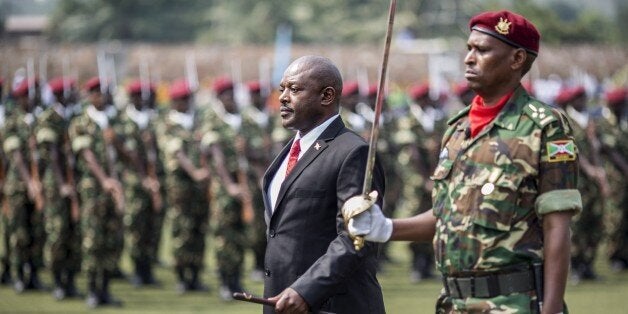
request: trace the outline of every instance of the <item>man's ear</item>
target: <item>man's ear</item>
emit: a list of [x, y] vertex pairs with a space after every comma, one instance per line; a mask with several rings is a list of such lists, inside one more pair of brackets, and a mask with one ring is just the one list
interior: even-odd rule
[[335, 102], [337, 95], [336, 91], [333, 87], [329, 86], [322, 89], [321, 100], [322, 105], [326, 106], [333, 105]]
[[511, 66], [512, 69], [515, 70], [521, 69], [524, 65], [527, 59], [527, 52], [523, 49], [519, 48], [514, 51], [513, 58], [513, 62]]

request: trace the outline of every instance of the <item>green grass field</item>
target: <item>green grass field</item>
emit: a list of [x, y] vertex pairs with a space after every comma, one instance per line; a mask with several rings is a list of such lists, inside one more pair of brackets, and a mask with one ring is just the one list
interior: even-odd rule
[[[174, 292], [174, 282], [175, 278], [170, 266], [156, 268], [156, 275], [162, 282], [162, 287], [139, 289], [135, 289], [127, 281], [113, 281], [112, 290], [116, 296], [124, 301], [123, 308], [105, 308], [89, 311], [81, 298], [59, 302], [55, 301], [49, 292], [31, 292], [18, 295], [8, 286], [0, 287], [0, 313], [84, 313], [88, 312], [107, 313], [216, 313], [237, 314], [260, 313], [262, 306], [235, 301], [226, 303], [220, 300], [217, 294], [217, 280], [210, 243], [208, 250], [208, 267], [203, 276], [204, 281], [210, 285], [211, 291], [204, 293], [193, 293], [181, 296]], [[408, 265], [409, 257], [406, 243], [395, 243], [391, 248], [394, 263], [388, 264], [379, 276], [383, 289], [385, 302], [388, 313], [433, 313], [434, 303], [441, 286], [439, 280], [430, 280], [415, 284], [410, 283], [408, 277]], [[599, 313], [628, 313], [628, 272], [617, 274], [611, 273], [605, 262], [600, 257], [596, 267], [602, 279], [595, 282], [588, 282], [568, 286], [566, 299], [572, 313], [580, 314]], [[253, 293], [260, 295], [263, 289], [261, 284], [252, 282], [246, 277], [245, 286]], [[167, 237], [161, 255], [167, 266], [170, 262]], [[125, 256], [122, 266], [125, 271], [131, 272], [130, 262]], [[85, 292], [85, 279], [82, 275], [79, 280], [80, 291]], [[44, 282], [50, 285], [51, 279], [47, 270], [43, 275]], [[247, 255], [247, 269], [252, 264], [251, 257]]]

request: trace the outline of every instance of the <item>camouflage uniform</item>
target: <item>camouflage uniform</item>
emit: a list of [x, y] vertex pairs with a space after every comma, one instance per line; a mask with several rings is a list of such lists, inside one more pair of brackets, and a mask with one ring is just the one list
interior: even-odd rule
[[[101, 121], [102, 127], [94, 117], [97, 111], [93, 105], [87, 105], [83, 113], [72, 120], [68, 131], [73, 150], [77, 156], [77, 165], [80, 176], [77, 185], [81, 201], [81, 230], [83, 234], [83, 266], [88, 276], [88, 291], [101, 294], [100, 299], [108, 299], [108, 282], [116, 268], [122, 252], [124, 241], [122, 214], [118, 210], [111, 194], [103, 189], [95, 175], [89, 170], [87, 162], [82, 155], [84, 150], [88, 149], [92, 151], [97, 159], [98, 164], [105, 170], [110, 178], [114, 178], [119, 172], [115, 165], [109, 166], [113, 161], [108, 158], [117, 158], [112, 151], [112, 147], [106, 143], [104, 135], [105, 129], [113, 127], [116, 123], [115, 119], [108, 118]], [[105, 114], [102, 110], [99, 114]]]
[[[166, 114], [159, 136], [160, 140], [163, 145], [164, 164], [166, 172], [166, 187], [170, 208], [169, 216], [172, 221], [172, 231], [173, 254], [175, 261], [175, 268], [180, 280], [190, 288], [198, 284], [198, 276], [204, 265], [207, 232], [209, 227], [209, 212], [208, 193], [206, 185], [197, 183], [188, 174], [179, 163], [176, 154], [180, 151], [184, 152], [198, 168], [200, 164], [200, 155], [199, 142], [201, 135], [199, 128], [199, 116], [197, 112], [188, 128], [179, 123], [176, 117], [182, 113], [172, 110]], [[191, 272], [190, 277], [186, 276], [186, 271]]]
[[[10, 209], [9, 217], [10, 233], [10, 245], [12, 265], [17, 273], [16, 290], [20, 290], [17, 285], [24, 284], [24, 268], [30, 268], [30, 278], [25, 288], [36, 288], [37, 283], [37, 271], [43, 266], [43, 249], [45, 241], [45, 229], [43, 219], [43, 212], [37, 211], [34, 203], [29, 197], [27, 191], [27, 183], [23, 181], [16, 166], [8, 167], [8, 172], [3, 190]], [[3, 148], [11, 164], [14, 152], [19, 151], [28, 171], [34, 170], [33, 163], [37, 158], [37, 152], [30, 148], [29, 140], [34, 139], [36, 127], [36, 118], [34, 114], [23, 111], [20, 107], [16, 106], [7, 123]], [[42, 169], [37, 165], [38, 170]]]
[[[449, 121], [449, 127], [444, 136], [438, 165], [432, 177], [435, 182], [433, 193], [433, 212], [437, 220], [434, 241], [435, 258], [446, 283], [458, 276], [481, 276], [484, 272], [503, 274], [512, 267], [528, 268], [531, 263], [543, 261], [543, 234], [542, 221], [543, 215], [558, 211], [581, 210], [581, 204], [577, 184], [578, 162], [570, 128], [564, 116], [550, 107], [530, 97], [524, 89], [520, 86], [492, 123], [474, 138], [470, 138], [467, 131], [470, 125], [468, 114], [470, 107], [463, 110]], [[493, 312], [524, 313], [536, 312], [536, 294], [533, 287], [526, 292], [498, 293], [488, 297], [457, 298], [454, 289], [447, 285], [437, 307], [437, 312], [444, 313], [447, 309], [457, 313]], [[558, 146], [565, 150], [554, 150]]]
[[[435, 170], [438, 159], [439, 139], [441, 139], [446, 127], [446, 120], [443, 112], [437, 109], [430, 115], [417, 104], [412, 103], [409, 109], [409, 114], [397, 120], [399, 131], [395, 133], [395, 141], [400, 148], [399, 154], [397, 154], [397, 166], [403, 182], [402, 193], [403, 206], [405, 210], [415, 215], [427, 211], [432, 207], [431, 198], [431, 187], [428, 176]], [[412, 254], [412, 271], [411, 280], [416, 282], [424, 278], [429, 278], [433, 276], [434, 260], [434, 255], [431, 245], [424, 243], [409, 243]], [[425, 121], [426, 117], [430, 121]]]
[[[212, 204], [215, 230], [214, 234], [216, 243], [216, 258], [223, 288], [227, 288], [232, 292], [242, 291], [240, 280], [244, 261], [244, 251], [248, 247], [248, 243], [246, 227], [242, 219], [242, 202], [240, 198], [229, 195], [226, 186], [217, 175], [216, 167], [221, 167], [212, 159], [213, 175], [211, 187], [212, 195]], [[216, 144], [224, 156], [224, 168], [235, 184], [238, 180], [239, 163], [235, 145], [237, 135], [246, 138], [250, 138], [254, 128], [247, 128], [242, 124], [236, 129], [223, 120], [222, 115], [213, 110], [208, 109], [203, 120], [206, 124], [204, 134], [201, 145], [207, 149]], [[219, 102], [210, 106], [222, 106]], [[251, 173], [245, 174], [251, 179]]]
[[158, 171], [158, 153], [155, 132], [151, 125], [151, 119], [149, 111], [139, 111], [131, 104], [120, 114], [120, 122], [117, 127], [124, 141], [124, 149], [136, 157], [125, 160], [125, 170], [122, 174], [122, 180], [124, 185], [126, 204], [124, 222], [127, 232], [129, 243], [129, 254], [135, 265], [135, 273], [134, 284], [138, 285], [154, 283], [152, 268], [152, 262], [157, 259], [155, 255], [158, 239], [155, 229], [160, 229], [160, 222], [158, 217], [163, 210], [163, 201], [159, 208], [154, 207], [152, 195], [142, 184], [143, 176], [149, 176], [149, 163], [153, 164], [155, 176]]
[[611, 196], [606, 199], [608, 205], [604, 213], [604, 228], [608, 233], [608, 256], [612, 263], [617, 263], [616, 269], [624, 269], [628, 268], [628, 193], [626, 193], [627, 187], [623, 170], [613, 160], [612, 154], [616, 154], [626, 162], [626, 158], [628, 150], [628, 123], [621, 121], [609, 108], [603, 108], [601, 117], [596, 122], [600, 136], [600, 141], [602, 145], [602, 150], [605, 154], [604, 165], [609, 181], [611, 189]]
[[[71, 207], [69, 198], [61, 196], [60, 189], [63, 184], [68, 184], [68, 171], [72, 171], [72, 177], [75, 171], [74, 158], [68, 136], [68, 128], [71, 117], [66, 115], [66, 109], [60, 104], [55, 104], [44, 111], [40, 117], [37, 130], [37, 141], [43, 163], [47, 165], [44, 171], [42, 182], [44, 188], [45, 202], [45, 226], [48, 240], [47, 245], [49, 249], [50, 266], [57, 287], [61, 287], [70, 295], [76, 294], [74, 283], [74, 275], [80, 271], [81, 263], [81, 240], [80, 225], [71, 217]], [[57, 162], [64, 181], [59, 182], [52, 165], [53, 162]], [[53, 149], [58, 155], [55, 161], [53, 157]]]
[[272, 130], [272, 120], [268, 114], [260, 111], [253, 106], [249, 106], [242, 112], [244, 133], [248, 134], [246, 147], [249, 164], [251, 168], [249, 182], [255, 216], [251, 226], [250, 230], [250, 240], [251, 246], [255, 259], [255, 270], [264, 272], [264, 258], [266, 247], [266, 226], [264, 218], [264, 209], [262, 189], [260, 188], [264, 172], [271, 160], [272, 141], [270, 137]]
[[[596, 178], [588, 176], [585, 171], [580, 171], [578, 183], [578, 189], [581, 193], [582, 199], [583, 210], [581, 214], [576, 216], [572, 224], [573, 235], [572, 235], [571, 258], [572, 263], [571, 265], [573, 278], [577, 280], [582, 279], [594, 279], [596, 276], [593, 270], [593, 263], [596, 256], [599, 245], [602, 238], [598, 233], [602, 228], [602, 221], [605, 205], [605, 199], [602, 195], [602, 191], [599, 182]], [[566, 113], [572, 127], [574, 140], [579, 152], [579, 157], [588, 159], [592, 166], [601, 168], [601, 158], [598, 145], [592, 143], [598, 139], [592, 139], [588, 134], [587, 128], [595, 129], [595, 125], [588, 113], [582, 113], [588, 117], [588, 121], [584, 123], [573, 118], [576, 113], [572, 107], [567, 107]]]

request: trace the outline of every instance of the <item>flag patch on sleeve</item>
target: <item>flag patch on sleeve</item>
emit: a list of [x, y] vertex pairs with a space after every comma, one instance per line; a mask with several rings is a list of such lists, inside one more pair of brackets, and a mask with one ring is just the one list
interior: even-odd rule
[[557, 141], [547, 142], [548, 161], [551, 162], [572, 161], [576, 159], [576, 148], [572, 140], [561, 140]]

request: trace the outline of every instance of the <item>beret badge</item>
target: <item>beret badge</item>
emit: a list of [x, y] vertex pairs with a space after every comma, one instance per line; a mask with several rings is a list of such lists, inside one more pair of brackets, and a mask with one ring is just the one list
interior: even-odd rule
[[509, 34], [509, 29], [511, 24], [508, 20], [501, 17], [500, 18], [500, 19], [496, 26], [495, 25], [495, 30], [499, 33], [503, 35], [505, 35]]

